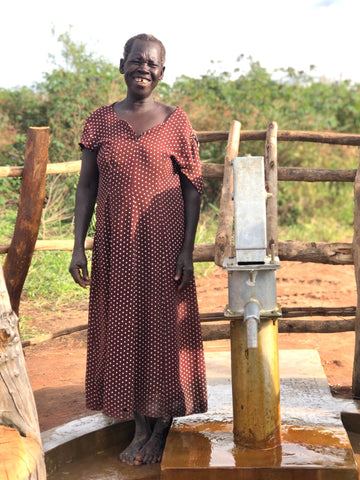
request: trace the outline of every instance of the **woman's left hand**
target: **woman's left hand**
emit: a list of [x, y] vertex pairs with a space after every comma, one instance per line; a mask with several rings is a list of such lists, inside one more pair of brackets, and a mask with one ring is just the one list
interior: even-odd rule
[[175, 281], [179, 282], [177, 289], [179, 293], [183, 291], [188, 287], [190, 282], [192, 279], [194, 271], [193, 267], [193, 263], [192, 254], [185, 250], [181, 251], [177, 261], [175, 279]]

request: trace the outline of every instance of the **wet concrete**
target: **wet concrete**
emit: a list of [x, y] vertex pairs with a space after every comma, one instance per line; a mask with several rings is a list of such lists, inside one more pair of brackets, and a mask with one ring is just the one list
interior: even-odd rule
[[271, 449], [261, 450], [246, 449], [238, 446], [233, 442], [232, 424], [216, 423], [206, 425], [202, 424], [188, 428], [184, 426], [175, 427], [170, 433], [161, 467], [163, 480], [185, 479], [218, 479], [226, 474], [226, 480], [239, 479], [267, 479], [281, 479], [301, 480], [305, 479], [357, 480], [358, 474], [350, 444], [345, 431], [329, 429], [298, 427], [282, 427], [282, 441], [280, 446]]
[[97, 414], [79, 419], [57, 428], [52, 429], [42, 435], [44, 445], [48, 480], [133, 480], [160, 480], [160, 465], [142, 466], [138, 468], [124, 464], [119, 461], [119, 454], [131, 441], [134, 431], [134, 422], [117, 422], [101, 414]]
[[[46, 467], [48, 476], [63, 466], [75, 465], [79, 459], [96, 456], [97, 452], [106, 450], [115, 446], [120, 450], [124, 448], [131, 440], [134, 430], [133, 422], [117, 422], [101, 414], [97, 414], [81, 418], [42, 433], [42, 441], [45, 454]], [[75, 475], [67, 478], [77, 478]]]
[[280, 351], [282, 442], [278, 448], [254, 451], [237, 447], [233, 442], [232, 429], [232, 402], [230, 372], [230, 351], [206, 352], [209, 402], [209, 411], [205, 414], [176, 419], [169, 436], [161, 465], [133, 467], [122, 464], [118, 459], [119, 452], [130, 442], [133, 430], [133, 422], [118, 423], [100, 414], [78, 420], [41, 434], [46, 455], [49, 480], [70, 479], [83, 480], [142, 479], [155, 480], [192, 479], [196, 480], [221, 478], [224, 473], [227, 480], [234, 478], [242, 480], [296, 480], [301, 479], [358, 480], [358, 475], [354, 455], [339, 412], [347, 411], [347, 429], [351, 430], [349, 426], [355, 425], [349, 435], [358, 446], [355, 455], [360, 455], [360, 416], [357, 401], [332, 398], [318, 353], [313, 350]]
[[99, 451], [89, 457], [81, 458], [75, 462], [63, 466], [59, 470], [48, 476], [48, 480], [138, 480], [160, 480], [160, 464], [135, 467], [121, 463], [118, 458], [119, 452], [118, 446], [101, 451]]

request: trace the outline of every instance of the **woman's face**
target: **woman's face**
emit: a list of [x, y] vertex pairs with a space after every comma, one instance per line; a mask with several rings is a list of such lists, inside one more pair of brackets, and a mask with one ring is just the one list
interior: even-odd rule
[[163, 77], [165, 68], [162, 63], [161, 58], [161, 47], [157, 42], [153, 42], [140, 40], [135, 40], [126, 60], [121, 59], [120, 66], [120, 73], [124, 74], [125, 81], [129, 91], [137, 96], [146, 97], [150, 95], [156, 87], [158, 83]]

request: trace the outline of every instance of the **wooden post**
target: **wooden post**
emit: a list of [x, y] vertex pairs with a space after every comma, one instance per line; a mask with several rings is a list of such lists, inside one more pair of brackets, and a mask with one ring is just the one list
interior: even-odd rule
[[45, 198], [46, 169], [48, 161], [49, 127], [39, 127], [41, 128], [29, 127], [27, 134], [26, 147], [22, 180], [20, 191], [19, 203], [17, 217], [13, 236], [4, 265], [4, 273], [11, 304], [14, 311], [18, 316], [19, 310], [20, 298], [22, 290], [30, 264], [38, 234], [41, 218], [42, 210]]
[[215, 262], [218, 266], [222, 266], [225, 257], [230, 255], [234, 210], [232, 197], [233, 189], [233, 176], [232, 161], [238, 154], [240, 139], [240, 134], [241, 124], [237, 121], [233, 121], [231, 124], [229, 134], [224, 165], [223, 183], [222, 187], [218, 220], [218, 228], [215, 243]]
[[353, 370], [352, 387], [353, 393], [356, 397], [360, 397], [360, 150], [359, 152], [359, 162], [354, 184], [354, 225], [353, 248], [353, 256], [357, 290], [357, 305], [355, 323], [355, 346]]
[[0, 263], [0, 443], [1, 447], [0, 478], [10, 480], [20, 480], [24, 479], [39, 480], [46, 480], [46, 474], [44, 458], [42, 450], [38, 420], [34, 398], [27, 372], [23, 353], [18, 332], [18, 319], [11, 307], [2, 268]]
[[278, 256], [278, 221], [277, 192], [278, 191], [277, 184], [278, 179], [277, 170], [277, 122], [268, 122], [265, 146], [265, 187], [267, 192], [270, 196], [267, 200], [266, 217], [267, 239], [267, 255], [270, 255], [272, 246], [274, 244], [274, 254]]

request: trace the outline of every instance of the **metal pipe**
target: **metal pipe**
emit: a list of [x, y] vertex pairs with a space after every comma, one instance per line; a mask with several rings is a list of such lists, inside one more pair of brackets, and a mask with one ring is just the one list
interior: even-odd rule
[[278, 355], [278, 333], [277, 322], [273, 319], [262, 318], [258, 330], [258, 348], [248, 348], [246, 326], [243, 319], [231, 319], [230, 329], [231, 345], [231, 366], [233, 405], [233, 430], [235, 443], [242, 448], [250, 448], [254, 449], [271, 448], [281, 443], [280, 390]]
[[247, 348], [258, 348], [258, 326], [260, 322], [260, 304], [256, 298], [252, 298], [245, 304], [244, 311], [244, 320], [246, 324], [247, 336]]

